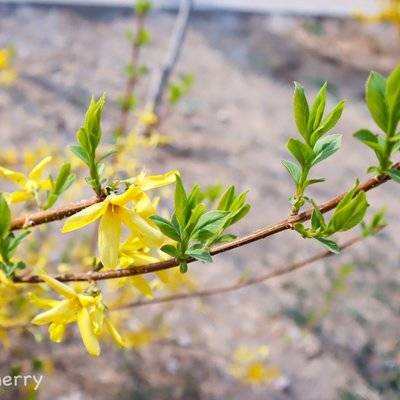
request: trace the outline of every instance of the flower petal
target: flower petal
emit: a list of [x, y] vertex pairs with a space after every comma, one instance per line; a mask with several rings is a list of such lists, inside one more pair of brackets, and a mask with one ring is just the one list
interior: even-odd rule
[[135, 184], [141, 188], [144, 191], [157, 188], [168, 185], [174, 183], [176, 179], [176, 175], [179, 175], [179, 171], [175, 170], [172, 170], [162, 175], [149, 176], [139, 175]]
[[110, 203], [106, 200], [102, 202], [94, 204], [70, 217], [66, 220], [62, 229], [62, 233], [70, 232], [83, 227], [93, 222], [102, 216], [106, 211]]
[[11, 181], [19, 185], [24, 185], [27, 180], [26, 176], [22, 173], [13, 171], [3, 167], [0, 167], [0, 177], [2, 177]]
[[131, 278], [132, 283], [135, 288], [139, 290], [145, 297], [149, 298], [153, 298], [153, 293], [151, 288], [149, 284], [142, 274]]
[[51, 162], [52, 158], [51, 156], [47, 156], [36, 165], [31, 171], [28, 176], [29, 178], [36, 181], [40, 179], [43, 172], [43, 171], [47, 165]]
[[120, 195], [112, 195], [108, 198], [111, 204], [115, 205], [122, 206], [126, 204], [130, 201], [134, 199], [142, 193], [142, 189], [134, 185], [131, 185], [125, 192]]
[[23, 202], [34, 198], [34, 194], [27, 191], [15, 191], [17, 192], [13, 192], [7, 195], [8, 200], [9, 198], [10, 203], [14, 203]]
[[65, 324], [53, 323], [51, 323], [48, 329], [50, 337], [50, 338], [53, 342], [60, 343], [64, 338], [65, 330], [66, 326]]
[[71, 318], [71, 313], [73, 313], [75, 308], [71, 301], [72, 300], [62, 300], [64, 301], [59, 301], [57, 305], [49, 310], [43, 312], [39, 314], [33, 318], [32, 323], [38, 325], [42, 325], [54, 322], [60, 323], [64, 323]]
[[89, 354], [93, 356], [100, 356], [100, 347], [98, 339], [94, 333], [92, 328], [92, 324], [89, 313], [86, 307], [84, 307], [79, 311], [77, 320], [80, 333], [84, 345]]
[[161, 246], [164, 241], [164, 237], [162, 233], [156, 228], [150, 225], [145, 219], [131, 211], [125, 208], [121, 208], [120, 212], [121, 218], [124, 224], [130, 229], [148, 246], [152, 247], [156, 247]]
[[106, 326], [109, 332], [116, 343], [121, 347], [125, 347], [125, 345], [124, 341], [119, 333], [114, 326], [111, 321], [107, 316], [104, 320]]
[[77, 294], [72, 287], [69, 286], [47, 275], [40, 275], [40, 276], [48, 285], [48, 286], [62, 296], [68, 298], [73, 298], [77, 296]]
[[[99, 257], [105, 268], [113, 268], [117, 266], [118, 262], [118, 256], [121, 237], [121, 230], [122, 230], [120, 217], [118, 212], [111, 211], [110, 207], [102, 217], [100, 221], [98, 239]], [[114, 206], [115, 210], [121, 207]]]

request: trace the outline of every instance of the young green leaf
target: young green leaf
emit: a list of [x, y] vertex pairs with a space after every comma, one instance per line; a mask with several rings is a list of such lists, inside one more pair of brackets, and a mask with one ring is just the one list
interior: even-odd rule
[[176, 241], [180, 241], [180, 236], [179, 232], [173, 224], [167, 220], [157, 215], [154, 215], [149, 218], [158, 226], [158, 227], [163, 234], [172, 239]]
[[0, 194], [0, 239], [1, 239], [7, 236], [10, 230], [11, 226], [11, 212], [7, 202], [3, 194], [1, 192]]
[[316, 237], [315, 239], [320, 242], [323, 246], [331, 252], [337, 254], [341, 253], [340, 252], [340, 249], [336, 242], [332, 240], [326, 238], [320, 237]]
[[315, 155], [316, 155], [313, 161], [313, 165], [314, 165], [326, 159], [332, 155], [339, 150], [341, 143], [342, 135], [333, 134], [331, 135], [325, 136], [319, 139], [315, 144], [313, 150]]
[[309, 136], [308, 122], [309, 120], [309, 108], [307, 100], [305, 95], [304, 88], [299, 82], [295, 82], [294, 99], [294, 115], [297, 128], [301, 134], [306, 140]]
[[300, 182], [301, 176], [301, 169], [294, 163], [288, 160], [283, 160], [282, 163], [292, 178], [295, 184], [297, 184]]
[[388, 109], [386, 99], [386, 79], [380, 74], [376, 72], [371, 72], [367, 81], [366, 86], [366, 102], [372, 117], [378, 126], [385, 132], [387, 131], [388, 123]]

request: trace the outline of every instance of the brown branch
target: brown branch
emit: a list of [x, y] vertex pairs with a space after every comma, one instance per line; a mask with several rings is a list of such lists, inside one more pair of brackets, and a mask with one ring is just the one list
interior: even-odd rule
[[[111, 270], [107, 271], [97, 271], [69, 273], [55, 276], [55, 278], [63, 282], [82, 281], [92, 281], [120, 278], [150, 273], [175, 267], [179, 265], [179, 261], [175, 258], [172, 259], [140, 266], [133, 266], [122, 269]], [[299, 214], [291, 216], [275, 224], [260, 229], [254, 232], [225, 244], [219, 245], [211, 249], [210, 254], [214, 255], [228, 251], [268, 237], [286, 230], [292, 229], [296, 223], [303, 222], [311, 218], [312, 208]], [[368, 191], [390, 180], [390, 176], [381, 176], [383, 177], [371, 178], [367, 180], [358, 187], [358, 191]], [[320, 212], [325, 213], [335, 208], [336, 206], [347, 192], [332, 198], [319, 206]], [[13, 280], [18, 283], [38, 283], [42, 282], [39, 276], [34, 276], [17, 277]], [[400, 161], [391, 168], [400, 169]], [[196, 261], [193, 259], [189, 259], [188, 262]]]
[[64, 219], [79, 212], [88, 207], [99, 202], [103, 201], [103, 199], [99, 197], [93, 197], [93, 198], [74, 203], [67, 206], [45, 211], [40, 211], [33, 214], [28, 215], [16, 218], [12, 220], [11, 226], [11, 230], [17, 230], [31, 227], [55, 221]]
[[[318, 261], [334, 255], [334, 253], [326, 251], [314, 255], [301, 261], [291, 263], [291, 264], [275, 268], [263, 274], [245, 279], [241, 279], [232, 284], [207, 290], [185, 293], [176, 294], [157, 298], [149, 300], [140, 300], [110, 309], [113, 311], [122, 310], [134, 307], [139, 307], [153, 304], [157, 304], [189, 298], [200, 298], [212, 296], [234, 291], [250, 286], [262, 283], [262, 282], [281, 276], [310, 265]], [[361, 235], [351, 238], [340, 246], [340, 250], [344, 250], [365, 239], [365, 237]], [[376, 233], [384, 228], [384, 226], [380, 226]]]

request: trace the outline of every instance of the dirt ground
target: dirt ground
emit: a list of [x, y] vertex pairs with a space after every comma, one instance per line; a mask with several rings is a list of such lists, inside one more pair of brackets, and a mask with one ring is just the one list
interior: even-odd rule
[[[396, 199], [400, 194], [400, 186], [390, 182], [369, 195], [372, 211], [387, 205], [390, 225], [382, 234], [354, 247], [343, 254], [281, 279], [218, 297], [159, 305], [132, 311], [132, 324], [163, 314], [170, 329], [169, 340], [149, 346], [137, 352], [121, 352], [110, 346], [98, 360], [89, 359], [76, 339], [62, 346], [43, 343], [32, 350], [38, 357], [51, 353], [56, 361], [54, 371], [46, 377], [39, 399], [182, 399], [289, 400], [378, 399], [393, 400], [399, 398], [400, 377], [400, 286], [398, 240], [400, 225]], [[322, 81], [328, 79], [332, 102], [343, 97], [349, 101], [337, 131], [344, 135], [343, 147], [334, 160], [323, 163], [318, 172], [329, 180], [312, 192], [321, 201], [352, 186], [356, 177], [364, 180], [372, 155], [351, 137], [358, 128], [372, 125], [363, 101], [363, 84], [371, 67], [386, 72], [400, 60], [400, 40], [390, 27], [366, 27], [355, 21], [322, 20], [226, 14], [199, 14], [193, 17], [178, 72], [193, 72], [197, 81], [187, 100], [162, 128], [173, 140], [171, 147], [154, 149], [142, 157], [146, 166], [155, 173], [178, 167], [189, 183], [211, 184], [217, 181], [236, 184], [242, 191], [248, 189], [252, 212], [236, 230], [240, 235], [279, 220], [288, 214], [288, 199], [293, 185], [279, 161], [286, 156], [285, 142], [294, 132], [292, 117], [292, 80], [302, 81], [310, 92]], [[123, 86], [122, 70], [127, 61], [128, 46], [124, 38], [132, 16], [129, 12], [105, 10], [17, 7], [0, 6], [0, 44], [13, 43], [18, 51], [17, 66], [21, 75], [15, 86], [0, 92], [1, 146], [35, 144], [39, 138], [67, 144], [71, 142], [91, 94], [107, 93], [110, 100], [105, 113], [104, 131], [109, 132], [118, 119], [116, 100]], [[217, 257], [213, 265], [195, 265], [190, 269], [202, 287], [213, 287], [233, 281], [245, 273], [258, 273], [319, 251], [318, 245], [303, 240], [291, 231]], [[257, 346], [264, 344], [271, 348], [270, 363], [281, 369], [284, 377], [270, 386], [250, 386], [233, 379], [226, 371], [226, 360], [239, 345]], [[354, 266], [347, 289], [335, 299], [330, 313], [311, 328], [304, 328], [304, 317], [311, 311], [319, 310], [330, 287], [330, 274], [346, 262]], [[149, 21], [154, 43], [144, 52], [148, 65], [160, 64], [174, 20], [170, 14], [154, 14]], [[8, 371], [10, 360], [24, 359], [27, 349], [22, 345], [11, 354], [4, 352], [0, 357], [0, 372]]]

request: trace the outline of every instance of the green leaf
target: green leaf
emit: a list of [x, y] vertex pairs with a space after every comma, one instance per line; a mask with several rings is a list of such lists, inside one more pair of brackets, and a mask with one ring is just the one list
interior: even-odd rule
[[143, 16], [147, 14], [151, 11], [152, 5], [151, 1], [149, 0], [136, 0], [135, 3], [134, 9], [136, 14], [139, 16]]
[[387, 79], [386, 91], [386, 95], [387, 103], [391, 117], [392, 122], [396, 128], [398, 122], [400, 118], [400, 65], [398, 65], [390, 74]]
[[315, 144], [313, 150], [316, 155], [313, 161], [313, 165], [314, 165], [326, 159], [332, 155], [339, 150], [341, 143], [342, 135], [334, 134], [326, 136], [319, 139]]
[[366, 102], [372, 117], [378, 126], [386, 133], [388, 126], [388, 109], [386, 101], [386, 79], [380, 74], [376, 72], [371, 72], [368, 79], [366, 83]]
[[308, 128], [309, 132], [314, 132], [318, 128], [320, 124], [325, 110], [327, 94], [327, 81], [322, 86], [317, 94], [311, 107], [309, 119], [308, 124]]
[[201, 229], [206, 228], [209, 230], [213, 231], [223, 225], [223, 221], [229, 213], [224, 211], [210, 211], [200, 216], [200, 217], [194, 229], [193, 228], [193, 233], [197, 232], [195, 231], [200, 231]]
[[387, 171], [387, 173], [395, 182], [400, 183], [400, 170], [396, 169], [391, 169]]
[[337, 254], [341, 253], [340, 252], [340, 249], [336, 242], [332, 240], [320, 237], [316, 237], [315, 239], [320, 242], [323, 246], [331, 252]]
[[174, 246], [170, 244], [168, 244], [161, 247], [161, 251], [162, 251], [167, 254], [171, 256], [172, 257], [178, 257], [179, 254], [177, 248]]
[[135, 41], [136, 45], [140, 47], [144, 46], [150, 43], [151, 41], [151, 36], [150, 32], [144, 29], [140, 29], [138, 33], [137, 34]]
[[301, 176], [301, 169], [294, 163], [288, 160], [283, 160], [282, 163], [292, 178], [295, 184], [297, 184], [300, 182]]
[[339, 102], [323, 121], [319, 128], [312, 134], [311, 139], [311, 145], [314, 145], [317, 140], [324, 134], [330, 130], [335, 127], [341, 117], [343, 110], [345, 106], [345, 101], [343, 100]]
[[235, 188], [234, 186], [230, 186], [223, 194], [217, 207], [218, 210], [226, 211], [229, 210], [235, 197]]
[[70, 148], [71, 152], [84, 162], [86, 165], [90, 165], [90, 163], [89, 156], [84, 148], [78, 145], [71, 145]]
[[178, 175], [176, 175], [176, 181], [174, 201], [175, 203], [175, 214], [181, 226], [183, 227], [185, 226], [187, 222], [185, 213], [185, 209], [187, 202], [187, 197], [183, 184], [181, 177]]
[[355, 132], [353, 136], [357, 139], [375, 151], [379, 152], [379, 153], [383, 151], [383, 148], [379, 142], [378, 137], [379, 136], [372, 133], [372, 132], [366, 129], [362, 129], [356, 132]]
[[177, 231], [176, 227], [169, 221], [157, 215], [154, 215], [150, 217], [150, 218], [158, 227], [163, 234], [172, 239], [179, 242], [181, 238], [180, 237], [179, 231]]
[[301, 134], [306, 140], [309, 136], [308, 124], [309, 116], [309, 108], [307, 100], [305, 95], [303, 86], [299, 82], [294, 82], [295, 86], [294, 95], [294, 115], [295, 121], [297, 128]]
[[296, 139], [290, 138], [287, 144], [287, 147], [290, 152], [303, 168], [311, 166], [313, 160], [315, 156], [314, 152], [309, 145], [303, 143]]
[[312, 204], [314, 208], [311, 219], [312, 228], [315, 230], [320, 229], [324, 229], [326, 228], [326, 224], [323, 216], [320, 210], [316, 204], [312, 201]]
[[7, 202], [3, 194], [1, 192], [0, 194], [0, 239], [5, 238], [8, 234], [10, 230], [11, 226], [11, 212]]
[[188, 270], [188, 265], [186, 261], [181, 261], [179, 266], [180, 268], [180, 272], [182, 273], [186, 273]]
[[210, 252], [206, 249], [202, 248], [196, 249], [197, 248], [192, 248], [187, 251], [187, 255], [188, 255], [200, 261], [205, 262], [211, 263], [212, 262], [212, 258]]
[[233, 214], [229, 219], [229, 224], [228, 226], [232, 225], [236, 223], [245, 217], [250, 211], [251, 207], [249, 204], [244, 204], [240, 209], [233, 213]]
[[338, 209], [336, 209], [328, 225], [327, 230], [329, 233], [333, 233], [341, 231], [346, 231], [351, 229], [362, 221], [364, 217], [368, 207], [368, 205], [365, 192], [361, 191], [353, 198], [349, 201], [343, 206]]
[[190, 235], [197, 223], [201, 215], [202, 215], [206, 212], [206, 208], [204, 204], [201, 203], [196, 205], [194, 209], [193, 209], [188, 222], [185, 228], [185, 231]]

